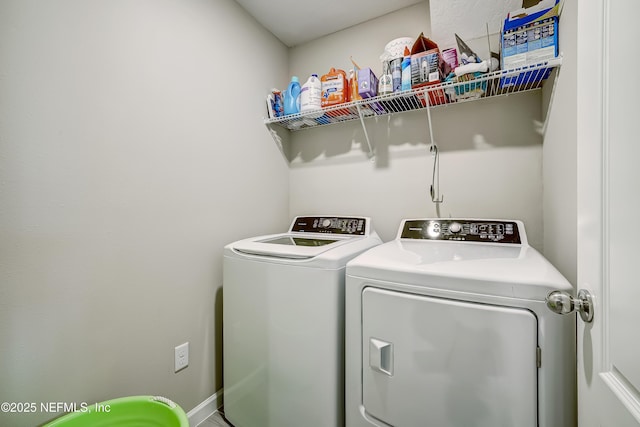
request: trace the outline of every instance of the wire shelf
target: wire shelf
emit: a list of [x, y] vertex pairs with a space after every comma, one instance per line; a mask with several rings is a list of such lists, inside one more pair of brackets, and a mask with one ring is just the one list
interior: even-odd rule
[[291, 131], [296, 131], [315, 127], [404, 112], [444, 106], [465, 102], [536, 90], [541, 88], [553, 69], [561, 65], [562, 59], [559, 57], [542, 63], [506, 70], [501, 70], [476, 76], [470, 75], [460, 76], [454, 81], [430, 85], [405, 91], [345, 103], [308, 112], [295, 114], [264, 120], [266, 125], [277, 125]]

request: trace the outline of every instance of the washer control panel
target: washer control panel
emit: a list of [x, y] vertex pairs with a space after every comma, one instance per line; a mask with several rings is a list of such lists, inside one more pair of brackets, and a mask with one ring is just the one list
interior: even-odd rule
[[291, 227], [291, 232], [304, 232], [319, 233], [336, 234], [359, 235], [363, 236], [367, 234], [367, 218], [355, 217], [335, 217], [313, 216], [296, 217]]
[[403, 223], [400, 238], [405, 239], [436, 240], [458, 241], [492, 243], [522, 244], [518, 224], [513, 221], [489, 220], [451, 219], [418, 219], [416, 220], [405, 220]]

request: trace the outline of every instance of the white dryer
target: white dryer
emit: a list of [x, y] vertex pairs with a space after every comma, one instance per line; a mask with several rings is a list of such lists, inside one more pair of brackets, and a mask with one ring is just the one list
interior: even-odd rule
[[528, 245], [523, 223], [519, 221], [450, 219], [403, 220], [395, 240], [373, 248], [348, 263], [346, 286], [346, 427], [390, 426], [401, 427], [575, 427], [575, 316], [557, 316], [546, 307], [545, 298], [553, 290], [572, 291], [571, 285], [541, 254]]
[[237, 427], [334, 427], [344, 425], [344, 287], [346, 262], [381, 242], [369, 219], [364, 217], [305, 216], [295, 218], [287, 233], [250, 238], [227, 245], [224, 250], [223, 305], [223, 363], [225, 416]]

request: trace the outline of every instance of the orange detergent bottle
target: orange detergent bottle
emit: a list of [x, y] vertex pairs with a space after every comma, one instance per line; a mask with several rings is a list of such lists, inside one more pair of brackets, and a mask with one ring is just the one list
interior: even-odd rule
[[349, 100], [348, 82], [346, 74], [343, 70], [331, 68], [329, 72], [321, 77], [321, 87], [322, 93], [321, 106], [326, 107], [348, 102]]
[[358, 71], [350, 68], [349, 73], [349, 101], [355, 101], [363, 99], [359, 93]]

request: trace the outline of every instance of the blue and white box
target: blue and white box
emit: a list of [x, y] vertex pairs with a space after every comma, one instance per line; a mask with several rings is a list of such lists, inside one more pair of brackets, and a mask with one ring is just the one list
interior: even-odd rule
[[540, 63], [558, 57], [558, 20], [559, 0], [555, 0], [552, 7], [540, 10], [539, 5], [509, 14], [504, 22], [502, 37], [502, 69], [511, 69]]

